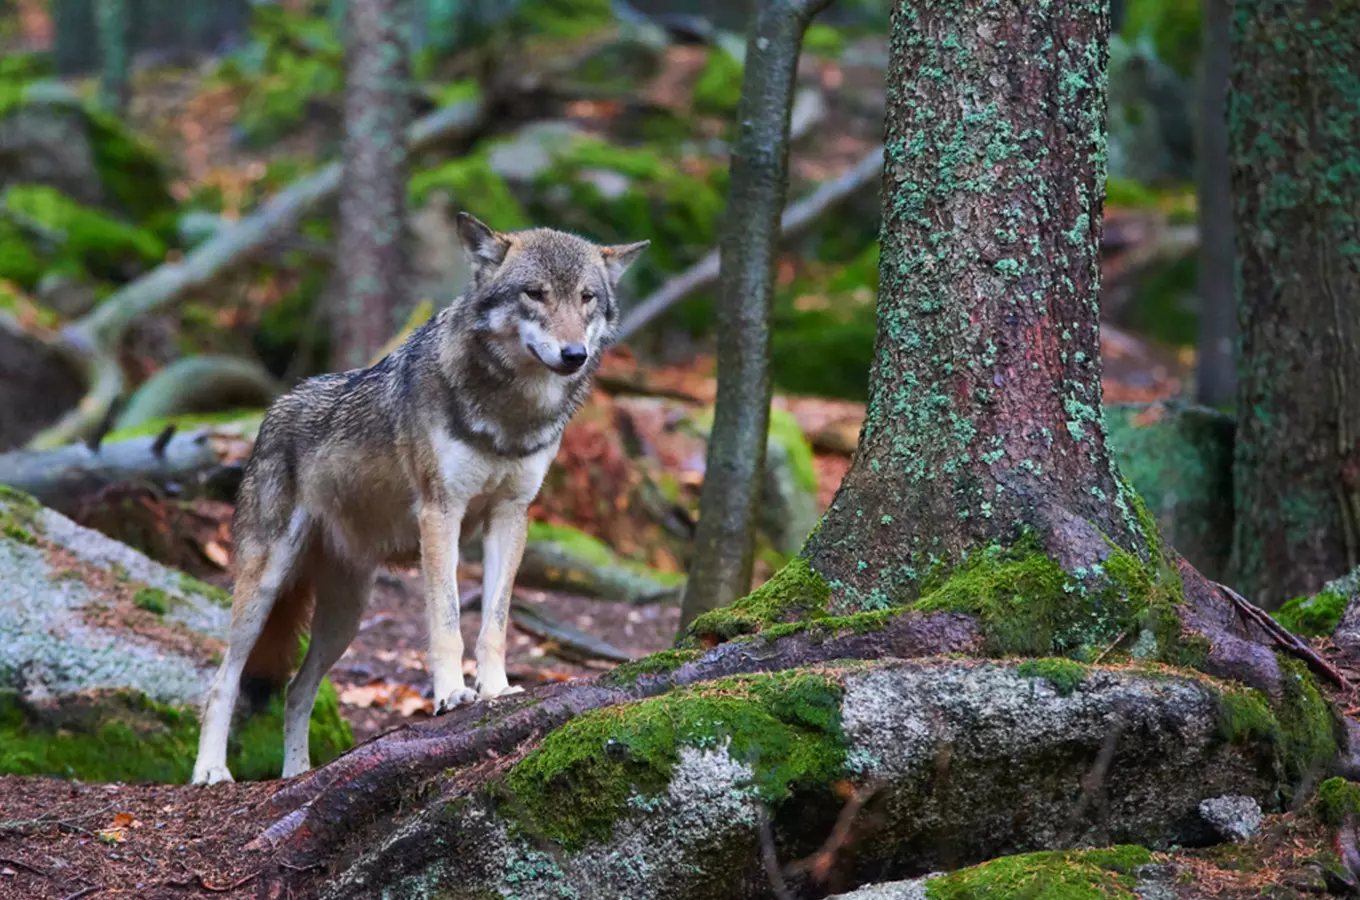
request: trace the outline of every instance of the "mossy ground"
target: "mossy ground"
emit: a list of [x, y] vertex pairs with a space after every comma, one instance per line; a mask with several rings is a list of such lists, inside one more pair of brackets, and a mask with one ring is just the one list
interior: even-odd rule
[[782, 623], [793, 624], [827, 616], [826, 604], [830, 597], [830, 588], [824, 578], [811, 567], [805, 559], [798, 557], [777, 572], [762, 586], [729, 606], [702, 614], [690, 626], [687, 642], [703, 644], [715, 640], [728, 640], [741, 635], [758, 633], [767, 627]]
[[[38, 711], [25, 705], [13, 692], [0, 692], [0, 774], [39, 775], [88, 781], [116, 781], [136, 783], [186, 783], [192, 771], [199, 733], [197, 711], [156, 703], [133, 691], [95, 692], [65, 701], [60, 709]], [[250, 718], [234, 730], [229, 744], [229, 765], [237, 781], [278, 778], [282, 768], [282, 697], [275, 697], [266, 711]], [[335, 758], [354, 743], [349, 726], [340, 715], [335, 690], [328, 681], [323, 684], [311, 720], [309, 733], [312, 762], [315, 766]]]
[[1304, 637], [1328, 637], [1334, 632], [1345, 610], [1348, 597], [1330, 590], [1323, 590], [1317, 594], [1293, 598], [1285, 603], [1273, 616], [1281, 625], [1295, 634]]
[[1134, 900], [1134, 869], [1151, 861], [1151, 852], [1139, 846], [1119, 846], [1107, 849], [1064, 852], [1041, 852], [1000, 858], [928, 881], [926, 891], [927, 900], [1113, 900], [1117, 898]]
[[506, 811], [529, 830], [552, 839], [569, 850], [609, 837], [613, 824], [634, 805], [643, 806], [665, 792], [682, 747], [717, 750], [724, 748], [731, 758], [750, 766], [754, 774], [750, 789], [771, 803], [786, 799], [796, 788], [824, 789], [843, 771], [845, 749], [840, 722], [841, 685], [827, 674], [779, 673], [726, 679], [582, 715], [552, 733], [509, 773]]
[[1085, 679], [1089, 671], [1088, 667], [1069, 659], [1061, 658], [1045, 658], [1039, 659], [1027, 660], [1019, 665], [1017, 671], [1021, 676], [1031, 678], [1041, 678], [1049, 682], [1060, 696], [1070, 696]]

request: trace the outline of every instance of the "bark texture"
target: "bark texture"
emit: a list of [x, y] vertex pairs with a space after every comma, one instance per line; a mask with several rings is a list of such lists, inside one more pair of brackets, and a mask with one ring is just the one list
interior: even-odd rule
[[774, 264], [787, 188], [790, 117], [798, 59], [807, 24], [831, 0], [764, 0], [749, 31], [722, 245], [717, 302], [718, 331], [717, 364], [718, 387], [702, 492], [695, 551], [682, 607], [682, 628], [702, 612], [727, 605], [751, 590], [757, 513], [764, 468], [772, 387], [771, 372]]
[[351, 0], [347, 15], [345, 130], [342, 158], [344, 176], [341, 186], [338, 272], [342, 293], [333, 324], [334, 365], [338, 370], [365, 366], [404, 321], [408, 311], [408, 261], [404, 227], [407, 184], [407, 152], [403, 136], [410, 114], [410, 60], [404, 35], [410, 0]]
[[1273, 0], [1238, 0], [1233, 21], [1234, 62], [1230, 108], [1232, 171], [1240, 293], [1239, 425], [1235, 456], [1235, 523], [1233, 556], [1236, 587], [1269, 610], [1297, 595], [1310, 594], [1360, 563], [1360, 242], [1360, 22], [1360, 2], [1349, 0], [1296, 4]]
[[1110, 459], [1101, 405], [1097, 299], [1105, 158], [1104, 120], [1108, 22], [1104, 2], [1037, 4], [1018, 0], [981, 4], [958, 2], [897, 4], [893, 13], [888, 98], [878, 335], [866, 419], [854, 465], [804, 554], [830, 584], [835, 608], [872, 609], [912, 601], [933, 569], [954, 567], [971, 551], [1015, 541], [1027, 527], [1046, 535], [1052, 522], [1070, 514], [1093, 523], [1117, 546], [1141, 555], [1148, 550], [1131, 495]]
[[1203, 0], [1203, 56], [1200, 80], [1197, 189], [1200, 237], [1198, 287], [1200, 301], [1196, 390], [1198, 403], [1219, 409], [1235, 402], [1237, 388], [1235, 346], [1237, 327], [1231, 188], [1230, 184], [1227, 115], [1227, 96], [1231, 63], [1230, 43], [1232, 0]]
[[96, 0], [96, 10], [101, 66], [99, 89], [99, 101], [102, 108], [111, 113], [121, 116], [126, 112], [130, 97], [131, 43], [131, 20], [128, 0]]

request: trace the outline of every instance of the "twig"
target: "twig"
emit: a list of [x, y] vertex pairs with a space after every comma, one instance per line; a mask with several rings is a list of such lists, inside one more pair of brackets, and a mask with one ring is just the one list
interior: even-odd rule
[[66, 896], [63, 900], [78, 900], [82, 898], [104, 889], [104, 887], [99, 885], [92, 885], [77, 891]]
[[254, 880], [262, 874], [262, 869], [242, 878], [228, 885], [222, 886], [216, 886], [208, 882], [205, 876], [200, 873], [195, 873], [199, 885], [206, 891], [217, 893], [227, 893], [235, 890]]
[[43, 877], [51, 877], [48, 872], [37, 866], [15, 859], [7, 857], [0, 857], [0, 863], [4, 863], [19, 868], [26, 870]]
[[773, 892], [778, 900], [795, 900], [785, 881], [779, 863], [766, 808], [762, 804], [757, 808], [759, 837], [761, 846], [761, 859]]
[[151, 451], [154, 457], [158, 459], [164, 459], [166, 447], [177, 430], [177, 426], [173, 421], [166, 426], [158, 436], [152, 446]]
[[89, 436], [86, 443], [91, 453], [98, 453], [104, 438], [113, 430], [114, 424], [124, 405], [122, 397], [116, 397], [106, 410], [95, 429]]
[[1097, 665], [1126, 638], [1129, 630], [1126, 628], [1119, 633], [1112, 643], [1111, 643], [1098, 654], [1091, 663], [1091, 665]]
[[855, 790], [841, 811], [831, 833], [821, 847], [812, 855], [784, 866], [785, 874], [792, 875], [809, 874], [817, 883], [824, 883], [829, 875], [836, 856], [849, 840], [854, 822], [865, 805], [883, 786], [881, 782], [873, 782]]
[[[779, 241], [787, 241], [803, 233], [829, 210], [849, 198], [880, 175], [883, 168], [883, 145], [877, 145], [856, 165], [833, 180], [823, 183], [808, 197], [785, 208], [781, 219]], [[618, 341], [627, 340], [672, 306], [715, 283], [719, 274], [719, 252], [715, 248], [691, 267], [673, 278], [631, 310], [624, 319], [619, 330]]]
[[1260, 608], [1252, 604], [1231, 588], [1220, 583], [1213, 582], [1235, 604], [1241, 614], [1253, 621], [1290, 654], [1304, 661], [1314, 673], [1323, 676], [1341, 689], [1348, 689], [1350, 684], [1345, 675], [1324, 659], [1305, 642], [1286, 629]]

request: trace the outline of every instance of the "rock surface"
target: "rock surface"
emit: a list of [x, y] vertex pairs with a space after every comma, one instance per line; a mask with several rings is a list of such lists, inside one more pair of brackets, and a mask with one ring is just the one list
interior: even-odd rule
[[1200, 804], [1199, 811], [1201, 816], [1215, 831], [1221, 840], [1227, 842], [1239, 842], [1251, 839], [1260, 829], [1263, 819], [1261, 808], [1254, 798], [1242, 796], [1224, 796], [1215, 798], [1207, 799]]

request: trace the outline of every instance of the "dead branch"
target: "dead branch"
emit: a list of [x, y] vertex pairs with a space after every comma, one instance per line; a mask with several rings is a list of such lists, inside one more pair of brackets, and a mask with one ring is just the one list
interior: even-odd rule
[[264, 407], [282, 391], [282, 385], [256, 362], [236, 357], [202, 355], [176, 360], [157, 372], [134, 392], [122, 413], [117, 417], [115, 428], [120, 430], [139, 426], [150, 420], [188, 413]]
[[[820, 185], [811, 195], [787, 207], [781, 218], [778, 240], [786, 242], [806, 233], [824, 214], [853, 196], [880, 176], [883, 165], [883, 145], [878, 145], [867, 153], [859, 163], [836, 178]], [[619, 330], [619, 340], [628, 340], [669, 308], [716, 283], [719, 273], [719, 251], [715, 248], [687, 270], [673, 278], [638, 304], [625, 317]]]
[[1350, 685], [1344, 674], [1324, 659], [1305, 642], [1282, 626], [1263, 610], [1248, 601], [1233, 589], [1220, 583], [1213, 582], [1233, 603], [1244, 617], [1255, 623], [1289, 654], [1304, 661], [1314, 673], [1326, 678], [1340, 689], [1348, 689]]
[[[293, 232], [304, 216], [335, 196], [341, 183], [341, 165], [335, 161], [276, 194], [256, 212], [217, 233], [178, 261], [165, 263], [121, 288], [87, 315], [64, 329], [59, 340], [85, 367], [89, 391], [78, 405], [28, 443], [31, 449], [50, 449], [68, 443], [92, 430], [124, 389], [124, 377], [115, 352], [128, 328], [140, 318], [171, 305], [191, 293], [211, 286], [223, 277], [256, 259], [277, 241]], [[410, 152], [417, 152], [456, 137], [468, 135], [480, 126], [486, 106], [479, 100], [468, 100], [432, 113], [413, 124], [406, 134]]]

